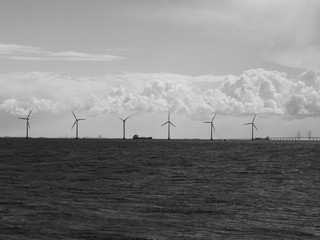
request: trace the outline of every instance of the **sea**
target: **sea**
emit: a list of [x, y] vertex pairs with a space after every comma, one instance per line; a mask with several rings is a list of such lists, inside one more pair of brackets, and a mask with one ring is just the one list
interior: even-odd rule
[[320, 239], [320, 141], [257, 141], [161, 140], [71, 139], [38, 139], [0, 138], [0, 239], [13, 240], [61, 239], [120, 240], [136, 239], [140, 240], [189, 239]]

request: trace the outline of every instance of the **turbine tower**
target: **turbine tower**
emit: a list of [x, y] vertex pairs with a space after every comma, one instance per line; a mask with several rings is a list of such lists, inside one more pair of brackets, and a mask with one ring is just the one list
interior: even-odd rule
[[72, 110], [73, 117], [74, 115], [75, 120], [74, 124], [73, 124], [71, 129], [73, 129], [73, 128], [76, 124], [76, 139], [78, 139], [78, 122], [82, 120], [87, 120], [85, 119], [78, 119], [73, 111]]
[[256, 117], [256, 113], [252, 121], [252, 122], [244, 124], [245, 125], [251, 125], [252, 127], [252, 139], [250, 140], [254, 140], [254, 128], [258, 131], [257, 127], [255, 126], [254, 121]]
[[202, 123], [210, 123], [211, 136], [210, 140], [213, 140], [213, 131], [215, 131], [215, 128], [213, 124], [213, 120], [215, 119], [216, 115], [217, 114], [215, 114], [211, 121], [205, 122]]
[[32, 112], [32, 110], [31, 110], [28, 115], [28, 116], [24, 118], [20, 118], [18, 119], [26, 120], [26, 139], [30, 138], [29, 137], [28, 134], [28, 130], [31, 128], [29, 122], [30, 118], [29, 118]]
[[123, 139], [125, 139], [125, 126], [126, 120], [130, 118], [132, 115], [128, 116], [127, 118], [123, 119], [119, 117], [118, 117], [121, 121], [122, 119], [123, 125]]
[[168, 117], [168, 121], [161, 125], [161, 127], [167, 124], [168, 124], [168, 140], [170, 140], [170, 125], [175, 126], [173, 127], [177, 127], [170, 121], [170, 112], [169, 110]]

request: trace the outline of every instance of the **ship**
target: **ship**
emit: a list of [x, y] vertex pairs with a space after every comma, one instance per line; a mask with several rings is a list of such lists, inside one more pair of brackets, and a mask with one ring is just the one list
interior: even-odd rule
[[254, 138], [254, 140], [270, 140], [270, 137], [268, 136], [265, 138]]
[[152, 137], [141, 137], [137, 134], [134, 134], [133, 139], [152, 139]]

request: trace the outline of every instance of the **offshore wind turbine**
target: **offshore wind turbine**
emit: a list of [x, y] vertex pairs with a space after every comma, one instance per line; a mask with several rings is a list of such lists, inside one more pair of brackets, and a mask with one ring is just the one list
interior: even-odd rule
[[258, 131], [257, 127], [255, 126], [254, 121], [256, 117], [256, 113], [252, 121], [252, 122], [244, 124], [245, 125], [251, 125], [252, 127], [252, 139], [250, 140], [254, 140], [254, 128]]
[[126, 120], [130, 118], [132, 115], [128, 116], [127, 118], [123, 119], [119, 117], [118, 117], [121, 121], [122, 119], [123, 125], [123, 139], [125, 139], [125, 128]]
[[73, 111], [72, 110], [73, 117], [74, 115], [75, 120], [74, 124], [73, 124], [71, 129], [75, 128], [73, 127], [76, 126], [76, 139], [78, 139], [78, 122], [82, 120], [87, 120], [85, 119], [78, 119]]
[[168, 121], [161, 125], [161, 127], [167, 124], [168, 124], [168, 140], [170, 140], [170, 125], [175, 126], [173, 127], [177, 127], [170, 121], [170, 112], [169, 110], [168, 117]]
[[202, 123], [210, 123], [211, 136], [210, 140], [213, 140], [213, 129], [215, 132], [215, 128], [213, 124], [213, 120], [215, 119], [216, 115], [217, 114], [215, 114], [211, 121], [205, 122]]
[[29, 137], [28, 134], [28, 130], [31, 129], [29, 121], [31, 119], [29, 118], [32, 112], [32, 110], [31, 110], [28, 115], [28, 116], [24, 118], [20, 118], [18, 119], [26, 120], [26, 139], [30, 138]]

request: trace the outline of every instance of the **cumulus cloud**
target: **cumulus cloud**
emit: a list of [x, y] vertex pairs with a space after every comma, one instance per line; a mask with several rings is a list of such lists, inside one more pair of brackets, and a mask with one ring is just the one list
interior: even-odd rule
[[112, 61], [124, 59], [122, 57], [106, 54], [92, 54], [80, 52], [72, 51], [56, 52], [45, 50], [41, 48], [37, 47], [28, 46], [13, 44], [0, 44], [0, 56], [1, 58], [17, 60], [48, 60], [53, 61], [51, 60], [70, 61]]
[[27, 113], [26, 107], [28, 107], [29, 106], [24, 106], [24, 104], [20, 102], [13, 98], [11, 99], [5, 99], [1, 102], [0, 107], [0, 109], [3, 109], [12, 114], [19, 115], [26, 115]]
[[8, 112], [14, 115], [27, 115], [31, 110], [35, 112], [40, 111], [47, 111], [55, 113], [57, 113], [64, 108], [63, 104], [59, 103], [56, 103], [51, 100], [47, 99], [39, 99], [34, 97], [30, 98], [27, 102], [19, 100], [15, 98], [5, 99], [0, 103], [0, 109], [3, 109]]
[[[109, 75], [98, 77], [76, 77], [64, 76], [53, 73], [28, 73], [0, 75], [0, 84], [5, 87], [0, 89], [0, 108], [12, 114], [25, 115], [31, 108], [35, 111], [49, 111], [55, 113], [72, 110], [83, 111], [90, 115], [98, 115], [106, 113], [120, 113], [124, 111], [129, 111], [138, 113], [149, 112], [159, 112], [170, 111], [187, 115], [191, 118], [201, 118], [205, 115], [214, 113], [239, 115], [248, 114], [280, 115], [287, 118], [302, 117], [320, 114], [320, 73], [315, 71], [307, 71], [295, 79], [291, 79], [284, 73], [259, 69], [246, 70], [240, 76], [232, 75], [221, 77], [216, 77], [211, 75], [195, 77], [164, 73], [127, 73], [115, 75]], [[136, 88], [131, 88], [132, 84]]]

